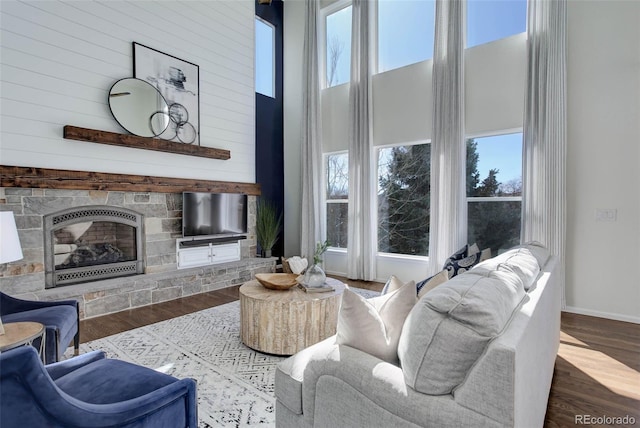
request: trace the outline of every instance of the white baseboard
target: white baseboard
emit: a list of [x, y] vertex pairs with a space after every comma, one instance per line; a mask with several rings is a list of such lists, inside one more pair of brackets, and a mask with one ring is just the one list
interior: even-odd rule
[[640, 324], [640, 317], [631, 316], [598, 311], [588, 309], [584, 309], [575, 307], [568, 306], [563, 309], [563, 312], [575, 313], [576, 314], [591, 316], [602, 318], [633, 323]]

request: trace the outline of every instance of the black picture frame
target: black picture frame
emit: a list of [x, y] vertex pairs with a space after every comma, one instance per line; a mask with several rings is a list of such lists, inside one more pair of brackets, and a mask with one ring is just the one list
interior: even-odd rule
[[195, 64], [141, 44], [136, 42], [132, 42], [133, 52], [133, 65], [134, 77], [146, 81], [152, 85], [160, 92], [167, 102], [171, 119], [170, 124], [166, 131], [159, 135], [159, 138], [182, 143], [200, 145], [200, 119], [199, 96], [199, 66]]

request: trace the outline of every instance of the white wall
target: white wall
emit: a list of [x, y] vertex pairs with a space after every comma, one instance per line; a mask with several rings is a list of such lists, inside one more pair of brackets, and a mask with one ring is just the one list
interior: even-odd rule
[[[569, 1], [568, 90], [568, 223], [566, 304], [569, 311], [631, 321], [640, 322], [640, 278], [637, 273], [640, 263], [640, 2], [618, 1]], [[595, 211], [599, 208], [617, 209], [617, 222], [596, 222]]]
[[[104, 1], [100, 2], [78, 1], [69, 2], [35, 1], [19, 2], [2, 0], [0, 4], [1, 21], [1, 108], [0, 163], [9, 165], [245, 182], [255, 182], [254, 1]], [[200, 75], [201, 145], [230, 150], [231, 160], [219, 160], [65, 140], [62, 136], [62, 127], [67, 124], [94, 129], [125, 133], [111, 116], [107, 102], [108, 89], [117, 79], [133, 76], [132, 41], [140, 43], [199, 65]]]

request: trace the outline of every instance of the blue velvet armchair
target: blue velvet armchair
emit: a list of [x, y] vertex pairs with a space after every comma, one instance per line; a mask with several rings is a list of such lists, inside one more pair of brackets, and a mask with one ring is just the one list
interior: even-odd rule
[[[38, 322], [44, 325], [46, 329], [45, 340], [45, 360], [47, 364], [59, 361], [72, 340], [74, 344], [74, 354], [78, 355], [80, 339], [79, 332], [79, 306], [77, 300], [53, 301], [32, 301], [17, 299], [0, 292], [0, 316], [3, 323], [29, 321]], [[40, 344], [40, 338], [33, 343], [37, 348]]]
[[5, 428], [44, 427], [80, 427], [87, 428], [108, 427], [197, 428], [196, 380], [191, 379], [178, 379], [151, 369], [115, 359], [107, 359], [102, 351], [94, 351], [55, 364], [43, 365], [34, 347], [24, 346], [0, 353], [0, 426]]

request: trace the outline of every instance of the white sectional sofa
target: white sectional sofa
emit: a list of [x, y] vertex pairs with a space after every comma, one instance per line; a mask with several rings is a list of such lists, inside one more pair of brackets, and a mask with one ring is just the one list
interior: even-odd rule
[[308, 348], [282, 362], [275, 375], [276, 423], [278, 428], [295, 427], [534, 427], [543, 426], [547, 403], [559, 341], [561, 296], [556, 274], [556, 260], [542, 247], [532, 244], [515, 248], [484, 262], [428, 292], [412, 309], [402, 329], [397, 364], [389, 363], [349, 346], [336, 344], [335, 336]]

